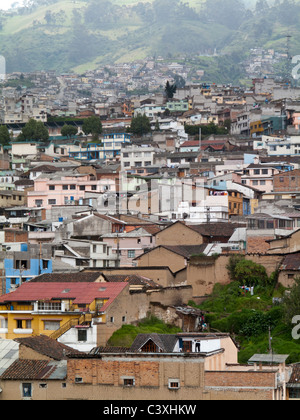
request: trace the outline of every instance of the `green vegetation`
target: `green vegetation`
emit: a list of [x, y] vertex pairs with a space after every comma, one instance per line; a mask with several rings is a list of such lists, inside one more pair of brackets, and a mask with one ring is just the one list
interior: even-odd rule
[[[249, 264], [242, 256], [234, 256], [228, 265], [228, 269], [232, 277], [237, 276], [229, 285], [224, 286], [217, 284], [214, 288], [212, 295], [201, 305], [197, 307], [206, 312], [206, 320], [211, 330], [231, 333], [240, 345], [239, 362], [245, 364], [254, 353], [269, 353], [269, 328], [272, 336], [272, 349], [274, 353], [289, 354], [288, 363], [300, 362], [300, 341], [292, 338], [293, 325], [291, 321], [294, 316], [300, 314], [300, 280], [296, 280], [295, 285], [290, 294], [286, 295], [286, 290], [277, 283], [277, 272], [267, 277], [264, 267], [252, 262]], [[251, 282], [255, 285], [253, 295], [241, 288], [241, 284], [249, 286]], [[273, 298], [281, 299], [280, 303], [273, 303]], [[239, 267], [248, 267], [240, 272]], [[247, 271], [251, 265], [253, 271]], [[195, 307], [195, 302], [188, 302]]]
[[108, 343], [109, 346], [130, 348], [138, 334], [156, 333], [161, 334], [175, 334], [182, 331], [179, 328], [165, 324], [164, 322], [153, 316], [149, 316], [140, 322], [137, 326], [129, 325], [125, 325], [120, 329], [113, 334]]
[[72, 125], [65, 124], [62, 128], [61, 131], [61, 135], [64, 137], [71, 137], [76, 136], [76, 135], [78, 131], [77, 127], [76, 127]]
[[190, 135], [193, 136], [199, 136], [199, 130], [201, 127], [201, 134], [202, 138], [206, 136], [215, 135], [224, 135], [228, 134], [228, 128], [227, 130], [225, 126], [222, 127], [218, 126], [212, 122], [206, 125], [189, 125], [185, 124], [185, 132]]
[[129, 132], [135, 135], [142, 136], [150, 132], [151, 130], [151, 126], [149, 118], [144, 114], [142, 115], [136, 115], [138, 116], [132, 118], [130, 127]]
[[18, 141], [27, 141], [25, 140], [34, 141], [47, 141], [49, 138], [49, 134], [48, 130], [41, 121], [37, 121], [33, 119], [30, 119], [28, 123], [23, 127], [21, 132], [17, 138]]
[[8, 129], [6, 125], [1, 125], [0, 128], [0, 144], [3, 146], [9, 145], [9, 144], [11, 140], [10, 134]]
[[[33, 0], [24, 7], [16, 9], [9, 14], [0, 11], [0, 28], [1, 54], [6, 57], [8, 72], [17, 71], [29, 72], [34, 70], [51, 69], [59, 71], [68, 71], [72, 69], [90, 69], [106, 63], [130, 61], [147, 57], [160, 55], [178, 60], [183, 55], [192, 57], [189, 63], [192, 73], [200, 69], [205, 71], [206, 79], [213, 82], [234, 83], [244, 78], [241, 63], [247, 55], [249, 49], [259, 45], [265, 48], [274, 48], [280, 52], [286, 52], [286, 33], [293, 35], [292, 54], [299, 54], [300, 46], [299, 28], [300, 16], [300, 1], [280, 0], [275, 2], [257, 1], [255, 7], [249, 6], [249, 1], [235, 0], [152, 0], [145, 1], [133, 0], [79, 0], [75, 1], [63, 0]], [[215, 49], [219, 55], [213, 56]]]
[[99, 117], [92, 116], [85, 119], [83, 124], [82, 129], [85, 134], [85, 135], [92, 134], [92, 137], [93, 141], [97, 141], [99, 138], [99, 136], [102, 132], [102, 124]]

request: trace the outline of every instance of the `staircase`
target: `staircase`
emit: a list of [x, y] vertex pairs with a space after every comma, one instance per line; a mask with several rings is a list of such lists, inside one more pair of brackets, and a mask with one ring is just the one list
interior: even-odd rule
[[50, 335], [50, 338], [56, 340], [69, 330], [74, 327], [79, 325], [83, 325], [92, 321], [92, 315], [90, 314], [84, 314], [79, 317], [80, 318], [75, 318], [70, 320], [66, 323], [64, 324], [57, 330]]

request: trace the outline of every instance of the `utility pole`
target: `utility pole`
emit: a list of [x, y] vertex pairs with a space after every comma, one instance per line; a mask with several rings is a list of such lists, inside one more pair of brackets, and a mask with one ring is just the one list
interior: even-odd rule
[[202, 141], [202, 130], [200, 125], [199, 130], [199, 153], [201, 153]]
[[271, 354], [273, 354], [272, 345], [272, 341], [271, 330], [271, 326], [269, 326], [269, 354], [273, 355]]

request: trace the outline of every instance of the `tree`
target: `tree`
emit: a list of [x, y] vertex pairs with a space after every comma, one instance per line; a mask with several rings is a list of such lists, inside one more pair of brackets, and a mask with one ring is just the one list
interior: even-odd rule
[[300, 315], [300, 278], [298, 277], [299, 278], [295, 278], [295, 283], [290, 292], [290, 294], [285, 296], [283, 301], [284, 319], [286, 324], [290, 326], [292, 323], [293, 318]]
[[68, 125], [66, 124], [62, 127], [61, 131], [61, 135], [65, 137], [71, 137], [76, 135], [78, 131], [76, 127], [72, 125]]
[[0, 144], [3, 146], [8, 145], [10, 142], [10, 134], [8, 129], [6, 125], [1, 125], [0, 128]]
[[92, 117], [88, 117], [84, 122], [82, 129], [86, 136], [87, 135], [92, 134], [92, 136], [94, 140], [98, 140], [99, 138], [99, 136], [102, 132], [102, 124], [99, 117], [93, 116]]
[[176, 84], [170, 84], [170, 83], [168, 80], [165, 87], [165, 93], [168, 99], [172, 99], [177, 90]]
[[140, 114], [135, 117], [133, 117], [131, 121], [130, 132], [133, 134], [142, 136], [150, 132], [151, 130], [151, 125], [149, 120], [147, 116], [144, 114], [142, 115]]
[[39, 141], [47, 141], [49, 138], [49, 133], [47, 129], [41, 121], [37, 121], [33, 119], [30, 119], [28, 123], [24, 126], [21, 132], [17, 138], [20, 141], [30, 140]]
[[243, 259], [237, 263], [234, 270], [234, 276], [235, 280], [239, 282], [240, 285], [257, 286], [265, 286], [269, 283], [269, 279], [265, 267], [250, 260]]

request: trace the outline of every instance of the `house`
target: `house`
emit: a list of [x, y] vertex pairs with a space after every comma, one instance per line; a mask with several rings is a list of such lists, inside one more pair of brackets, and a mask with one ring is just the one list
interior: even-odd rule
[[[100, 400], [104, 401], [123, 400], [167, 401], [190, 400], [194, 414], [199, 408], [195, 401], [210, 400], [281, 400], [294, 395], [291, 390], [296, 382], [297, 374], [296, 365], [293, 370], [285, 365], [287, 355], [254, 355], [245, 366], [229, 362], [236, 357], [237, 350], [230, 336], [225, 334], [189, 335], [181, 334], [177, 336], [153, 334], [137, 336], [134, 347], [145, 351], [122, 348], [95, 347], [88, 353], [79, 353], [43, 336], [19, 340], [19, 356], [0, 376], [0, 400]], [[156, 414], [156, 406], [146, 403], [145, 410], [151, 414]], [[172, 407], [172, 415], [176, 406]]]
[[262, 213], [258, 212], [252, 215], [246, 216], [247, 224], [247, 253], [269, 253], [270, 245], [270, 241], [274, 240], [278, 237], [289, 235], [293, 229], [294, 223], [292, 218], [286, 216], [281, 214], [277, 215]]
[[[5, 400], [14, 400], [18, 399], [29, 400], [35, 399], [39, 400], [52, 399], [60, 399], [66, 387], [67, 373], [67, 364], [66, 355], [79, 353], [77, 351], [43, 335], [13, 340], [0, 340], [0, 346], [10, 350], [0, 361], [1, 368], [0, 369], [0, 399]], [[3, 350], [0, 354], [3, 355]]]
[[53, 205], [59, 205], [68, 204], [73, 205], [81, 199], [85, 198], [85, 192], [101, 191], [100, 183], [94, 175], [84, 174], [76, 172], [57, 172], [50, 174], [45, 173], [34, 180], [34, 190], [27, 192], [28, 207], [43, 207], [50, 210]]
[[295, 400], [299, 400], [300, 396], [300, 385], [299, 387], [300, 381], [300, 366], [299, 364], [295, 364], [292, 369], [292, 373], [290, 378], [286, 386], [287, 388], [287, 399], [292, 401]]
[[97, 268], [110, 267], [115, 267], [119, 265], [119, 261], [116, 254], [113, 254], [112, 250], [112, 246], [106, 243], [97, 241], [75, 239], [77, 240], [66, 240], [59, 244], [55, 245], [54, 256], [55, 261], [60, 261], [70, 265], [73, 267], [93, 267]]
[[5, 244], [6, 252], [4, 260], [5, 282], [6, 288], [5, 286], [6, 293], [16, 290], [22, 284], [41, 274], [52, 272], [52, 244], [39, 244], [17, 243], [12, 243], [6, 242]]
[[186, 268], [188, 261], [192, 255], [198, 255], [204, 252], [206, 248], [206, 243], [201, 245], [160, 245], [136, 258], [135, 259], [137, 262], [139, 267], [155, 266], [163, 266], [167, 265], [170, 269], [174, 273]]
[[101, 284], [93, 282], [26, 282], [14, 291], [0, 297], [0, 316], [4, 318], [5, 328], [1, 329], [1, 336], [8, 339], [28, 337], [43, 334], [57, 339], [73, 328], [72, 332], [78, 332], [80, 338], [79, 342], [84, 346], [88, 340], [88, 333], [92, 334], [95, 332], [91, 326], [92, 321], [108, 323], [111, 328], [119, 329], [123, 319], [115, 321], [113, 316], [106, 320], [106, 311], [113, 302], [123, 291], [128, 297], [128, 283], [109, 283]]
[[266, 193], [273, 191], [273, 177], [281, 172], [274, 167], [267, 164], [252, 163], [243, 171], [244, 175], [242, 175], [242, 184], [248, 185]]
[[146, 250], [155, 247], [155, 236], [148, 232], [147, 228], [141, 227], [134, 230], [128, 232], [118, 233], [105, 234], [101, 236], [102, 240], [109, 246], [112, 247], [112, 251], [116, 256], [119, 260], [120, 266], [133, 266], [135, 258], [139, 257]]
[[295, 278], [299, 278], [300, 264], [300, 252], [298, 252], [294, 253], [288, 254], [283, 257], [281, 265], [279, 267], [278, 272], [279, 270], [278, 282], [287, 288], [292, 288], [295, 283]]
[[298, 252], [300, 251], [300, 245], [299, 247], [300, 241], [300, 229], [298, 229], [292, 232], [286, 232], [286, 235], [281, 235], [275, 238], [273, 238], [267, 243], [269, 243], [269, 247], [268, 254], [280, 254], [285, 255]]
[[121, 233], [125, 230], [126, 222], [120, 220], [112, 216], [102, 215], [96, 212], [89, 211], [88, 214], [79, 215], [71, 220], [62, 221], [64, 222], [60, 227], [57, 233], [61, 239], [80, 239], [99, 240], [100, 237], [105, 234], [117, 233]]
[[300, 169], [296, 169], [296, 170], [286, 172], [274, 175], [273, 179], [274, 185], [274, 192], [277, 193], [281, 193], [279, 192], [285, 193], [289, 192], [290, 193], [294, 193], [298, 195], [300, 192]]
[[199, 245], [217, 242], [227, 243], [237, 227], [244, 227], [237, 224], [225, 223], [205, 223], [198, 225], [188, 225], [180, 221], [179, 221], [172, 224], [171, 225], [155, 235], [155, 240], [156, 246], [165, 245], [171, 246], [184, 245]]
[[[218, 370], [225, 370], [227, 364], [238, 364], [238, 349], [237, 345], [229, 334], [221, 333], [191, 333], [165, 334], [167, 335], [154, 333], [152, 334], [140, 334], [137, 336], [130, 349], [131, 351], [145, 353], [209, 353], [217, 351], [223, 348], [226, 348], [225, 357], [223, 360], [219, 360]], [[212, 367], [208, 358], [205, 364], [205, 370], [210, 370]]]

